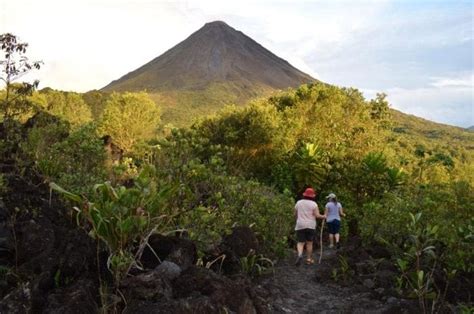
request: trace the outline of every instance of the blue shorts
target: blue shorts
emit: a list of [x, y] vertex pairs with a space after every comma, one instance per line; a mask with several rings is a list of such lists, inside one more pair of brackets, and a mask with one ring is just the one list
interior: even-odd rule
[[330, 222], [327, 222], [328, 228], [330, 234], [338, 234], [340, 230], [340, 220], [335, 219]]

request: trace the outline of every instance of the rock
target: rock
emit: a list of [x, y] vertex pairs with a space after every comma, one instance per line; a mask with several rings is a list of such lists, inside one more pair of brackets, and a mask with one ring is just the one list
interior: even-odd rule
[[47, 304], [44, 309], [44, 313], [58, 314], [65, 313], [75, 314], [98, 313], [100, 300], [98, 299], [96, 283], [92, 280], [85, 279], [85, 280], [82, 279], [64, 289], [57, 289], [58, 291], [49, 295]]
[[125, 314], [150, 313], [159, 313], [188, 314], [201, 313], [218, 314], [227, 312], [222, 308], [216, 307], [211, 301], [209, 297], [203, 296], [193, 296], [188, 298], [176, 300], [164, 300], [156, 302], [142, 301], [134, 301], [127, 305], [126, 309], [122, 312]]
[[39, 221], [31, 220], [23, 222], [19, 222], [15, 227], [18, 246], [17, 253], [18, 263], [25, 268], [32, 269], [36, 274], [47, 266], [43, 264], [49, 256], [53, 254], [55, 241], [55, 233], [51, 222], [45, 218], [40, 218]]
[[[14, 258], [12, 252], [14, 248], [14, 244], [11, 235], [11, 231], [9, 227], [6, 222], [0, 222], [0, 265], [8, 265]], [[0, 207], [0, 211], [4, 209]], [[1, 217], [0, 216], [0, 221], [2, 221]]]
[[[148, 243], [151, 248], [147, 247], [144, 250], [141, 258], [141, 262], [144, 267], [148, 269], [153, 269], [159, 265], [161, 261], [167, 260], [176, 264], [183, 270], [194, 264], [197, 260], [197, 250], [195, 245], [192, 241], [185, 239], [165, 236], [158, 234], [154, 234], [149, 239]], [[158, 258], [155, 256], [158, 255]]]
[[204, 265], [209, 264], [209, 268], [218, 273], [222, 273], [228, 275], [232, 275], [237, 274], [241, 271], [240, 260], [236, 254], [232, 250], [225, 248], [220, 247], [215, 251], [211, 252], [206, 255], [203, 259]]
[[380, 258], [390, 259], [391, 255], [388, 249], [384, 246], [377, 244], [373, 244], [368, 251], [368, 252], [372, 257], [377, 259]]
[[[31, 312], [43, 312], [47, 304], [49, 295], [56, 293], [55, 287], [65, 287], [81, 278], [86, 278], [89, 274], [97, 272], [96, 261], [96, 248], [91, 238], [81, 230], [69, 224], [68, 220], [60, 214], [59, 210], [49, 206], [39, 209], [37, 214], [30, 216], [22, 211], [23, 217], [18, 217], [14, 227], [17, 244], [18, 272], [30, 282], [30, 291], [29, 306]], [[73, 298], [64, 298], [69, 302]], [[97, 291], [91, 294], [96, 295]]]
[[249, 255], [251, 252], [256, 254], [259, 250], [259, 246], [258, 241], [252, 229], [248, 227], [237, 227], [233, 229], [232, 233], [224, 238], [221, 244], [212, 251], [207, 253], [203, 260], [205, 264], [210, 263], [210, 268], [217, 272], [222, 272], [227, 275], [232, 275], [240, 273], [241, 269], [240, 263], [240, 259]]
[[139, 300], [154, 301], [164, 298], [171, 298], [172, 294], [172, 289], [169, 280], [163, 276], [163, 272], [154, 270], [135, 276], [126, 278], [120, 283], [120, 287], [127, 300], [131, 300], [135, 299]]
[[366, 261], [356, 263], [355, 266], [356, 270], [358, 274], [370, 274], [374, 272], [376, 268], [375, 267], [374, 263], [370, 260], [366, 260]]
[[179, 266], [172, 262], [166, 261], [166, 260], [160, 264], [160, 265], [156, 267], [154, 271], [159, 274], [163, 277], [169, 280], [172, 280], [176, 278], [180, 275], [182, 270]]
[[200, 268], [193, 266], [182, 273], [173, 283], [174, 297], [183, 299], [198, 295], [208, 297], [211, 303], [217, 308], [221, 308], [226, 307], [230, 310], [239, 313], [256, 313], [256, 309], [253, 300], [247, 291], [252, 289], [250, 285], [238, 280], [231, 280], [225, 277], [220, 276], [205, 268]]
[[174, 246], [174, 243], [171, 237], [167, 237], [160, 234], [154, 234], [149, 237], [148, 242], [149, 247], [145, 247], [140, 260], [144, 268], [149, 269], [153, 269], [159, 265], [171, 252]]
[[387, 270], [380, 270], [382, 271], [377, 271], [374, 275], [376, 279], [378, 285], [382, 287], [387, 288], [393, 287], [394, 279], [397, 275], [397, 273], [393, 271]]
[[197, 249], [195, 245], [192, 241], [185, 239], [179, 238], [175, 238], [175, 244], [172, 250], [166, 260], [170, 261], [176, 264], [184, 270], [191, 266], [195, 264], [197, 260]]
[[395, 272], [397, 271], [397, 267], [394, 264], [394, 263], [389, 260], [385, 259], [382, 259], [378, 265], [377, 264], [377, 269], [380, 270], [387, 270]]
[[22, 285], [3, 298], [0, 303], [0, 313], [18, 314], [29, 313], [31, 312], [31, 291], [29, 283], [27, 283]]
[[379, 288], [375, 289], [375, 292], [380, 295], [384, 295], [385, 291], [385, 289], [383, 288]]
[[255, 252], [259, 252], [259, 244], [254, 232], [251, 228], [247, 227], [237, 227], [233, 229], [231, 234], [225, 237], [223, 241], [223, 245], [227, 247], [236, 254], [237, 257], [244, 257], [248, 255], [251, 251]]
[[387, 303], [390, 304], [398, 304], [399, 302], [400, 301], [396, 298], [394, 297], [390, 297], [387, 299]]
[[375, 284], [373, 280], [369, 279], [366, 279], [363, 281], [363, 285], [368, 288], [370, 289], [374, 288]]

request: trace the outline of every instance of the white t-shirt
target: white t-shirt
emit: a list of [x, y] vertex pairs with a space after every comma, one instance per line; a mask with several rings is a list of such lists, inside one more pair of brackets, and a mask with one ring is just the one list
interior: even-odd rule
[[342, 206], [338, 201], [336, 205], [334, 202], [328, 202], [325, 207], [328, 211], [327, 216], [327, 222], [331, 222], [334, 220], [341, 220], [340, 216], [339, 211], [342, 207]]
[[318, 206], [315, 201], [303, 199], [296, 202], [295, 209], [297, 213], [297, 218], [296, 223], [295, 230], [307, 229], [316, 229], [316, 218], [314, 212], [318, 210]]

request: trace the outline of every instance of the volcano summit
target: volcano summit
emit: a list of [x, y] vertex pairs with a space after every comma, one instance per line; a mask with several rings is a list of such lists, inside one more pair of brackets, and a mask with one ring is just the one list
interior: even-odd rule
[[199, 113], [210, 113], [225, 104], [233, 103], [242, 104], [254, 97], [268, 95], [271, 91], [292, 87], [296, 87], [302, 84], [315, 81], [311, 76], [297, 69], [281, 58], [277, 56], [246, 35], [221, 21], [214, 21], [206, 24], [183, 41], [148, 63], [105, 86], [102, 90], [108, 92], [141, 91], [146, 90], [164, 109], [164, 120], [168, 114], [172, 121], [174, 116], [184, 109], [198, 109]]

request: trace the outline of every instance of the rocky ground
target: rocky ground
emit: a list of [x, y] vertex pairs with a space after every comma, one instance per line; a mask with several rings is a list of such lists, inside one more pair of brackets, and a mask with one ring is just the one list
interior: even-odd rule
[[332, 269], [339, 266], [338, 257], [341, 252], [331, 249], [325, 249], [321, 264], [308, 265], [303, 264], [298, 267], [294, 265], [296, 255], [293, 251], [288, 258], [280, 262], [275, 268], [273, 274], [261, 280], [260, 285], [269, 291], [269, 312], [274, 313], [407, 313], [417, 313], [417, 304], [391, 296], [380, 295], [386, 292], [384, 288], [376, 288], [372, 279], [366, 279], [365, 284], [346, 284], [342, 282], [336, 282], [332, 275]]

